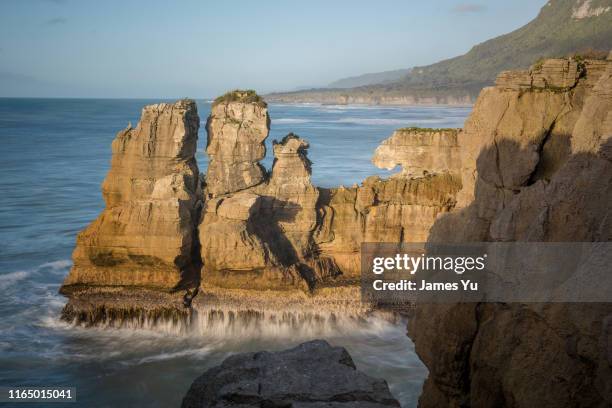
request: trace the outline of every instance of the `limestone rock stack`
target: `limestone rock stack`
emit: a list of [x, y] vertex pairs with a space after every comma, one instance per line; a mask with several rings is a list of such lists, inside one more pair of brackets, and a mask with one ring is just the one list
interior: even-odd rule
[[[612, 126], [612, 61], [589, 61], [554, 60], [544, 62], [540, 69], [515, 75], [503, 74], [497, 86], [482, 91], [459, 139], [462, 155], [462, 187], [457, 208], [440, 218], [433, 226], [429, 239], [434, 242], [497, 241], [610, 241], [612, 237]], [[612, 329], [612, 307], [608, 304], [484, 304], [419, 305], [409, 327], [418, 353], [431, 372], [419, 402], [423, 408], [440, 406], [505, 407], [612, 406]]]
[[372, 161], [376, 166], [390, 170], [399, 165], [403, 169], [386, 180], [370, 176], [359, 186], [348, 188], [321, 189], [321, 197], [318, 205], [320, 223], [316, 232], [316, 243], [321, 255], [333, 259], [345, 277], [358, 277], [361, 270], [360, 256], [361, 244], [365, 242], [426, 242], [431, 227], [439, 216], [454, 207], [456, 194], [461, 187], [460, 178], [460, 152], [458, 142], [459, 129], [430, 129], [409, 128], [396, 131], [376, 149]]
[[206, 182], [206, 202], [200, 227], [201, 256], [204, 264], [202, 276], [206, 285], [230, 288], [244, 288], [311, 287], [319, 274], [312, 253], [312, 237], [317, 221], [316, 206], [319, 191], [311, 183], [310, 163], [306, 155], [307, 142], [292, 134], [274, 144], [275, 161], [269, 178], [259, 162], [266, 155], [264, 142], [269, 130], [269, 119], [265, 105], [256, 94], [245, 91], [235, 91], [222, 97], [215, 103], [208, 121], [208, 153], [211, 159]]
[[360, 270], [359, 250], [362, 242], [380, 242], [425, 241], [429, 229], [439, 214], [454, 206], [454, 196], [460, 187], [457, 129], [398, 131], [378, 149], [374, 161], [384, 167], [403, 166], [405, 171], [388, 180], [368, 179], [359, 188], [317, 189], [311, 182], [310, 162], [306, 154], [308, 143], [292, 133], [273, 145], [275, 159], [270, 175], [266, 175], [258, 161], [263, 157], [263, 148], [269, 120], [264, 106], [255, 94], [236, 91], [222, 97], [215, 105], [208, 121], [208, 152], [212, 159], [206, 182], [207, 198], [199, 231], [203, 264], [202, 277], [205, 286], [222, 288], [265, 289], [284, 287], [312, 287], [329, 280], [355, 279]]
[[422, 176], [429, 173], [442, 173], [446, 172], [458, 174], [460, 167], [460, 154], [458, 142], [459, 129], [432, 129], [407, 128], [396, 130], [391, 137], [385, 140], [375, 151], [372, 161], [377, 167], [391, 170], [399, 165], [402, 169], [401, 176]]
[[266, 150], [264, 142], [268, 135], [270, 121], [265, 103], [252, 91], [233, 91], [219, 98], [212, 104], [211, 113], [207, 122], [208, 141], [206, 151], [210, 159], [206, 177], [207, 186], [206, 191], [208, 196], [213, 197], [247, 189], [263, 182], [265, 177], [265, 170], [259, 163], [265, 156]]
[[201, 192], [198, 179], [198, 170], [195, 158], [199, 119], [195, 102], [190, 100], [182, 100], [172, 104], [163, 103], [144, 107], [141, 118], [136, 128], [129, 127], [119, 132], [112, 144], [112, 157], [111, 168], [102, 186], [106, 207], [97, 219], [79, 234], [73, 256], [74, 265], [64, 283], [63, 290], [67, 291], [75, 285], [104, 286], [139, 286], [169, 289], [196, 282], [199, 266], [193, 257], [196, 240], [196, 222]]

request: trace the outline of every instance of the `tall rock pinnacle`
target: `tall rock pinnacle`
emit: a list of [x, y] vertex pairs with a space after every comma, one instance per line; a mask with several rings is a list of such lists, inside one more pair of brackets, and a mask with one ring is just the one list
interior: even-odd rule
[[100, 216], [78, 235], [76, 247], [73, 256], [74, 265], [62, 288], [65, 292], [71, 285], [118, 286], [144, 286], [171, 289], [193, 280], [197, 280], [197, 266], [193, 265], [192, 253], [196, 241], [197, 208], [200, 196], [197, 165], [195, 159], [199, 119], [195, 102], [190, 100], [182, 100], [172, 104], [161, 103], [144, 107], [140, 121], [136, 128], [129, 127], [119, 132], [112, 144], [112, 159], [111, 168], [102, 186], [106, 207]]
[[206, 151], [210, 159], [206, 177], [207, 185], [206, 192], [209, 197], [213, 197], [243, 190], [261, 183], [265, 177], [265, 170], [259, 163], [265, 156], [266, 150], [264, 142], [268, 135], [270, 123], [266, 103], [253, 91], [232, 91], [216, 99], [212, 106], [212, 110], [207, 122], [208, 141]]

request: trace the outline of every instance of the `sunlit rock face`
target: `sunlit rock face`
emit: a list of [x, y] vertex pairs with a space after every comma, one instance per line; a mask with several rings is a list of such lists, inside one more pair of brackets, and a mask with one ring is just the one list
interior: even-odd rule
[[206, 203], [199, 229], [203, 265], [202, 274], [204, 286], [240, 289], [311, 288], [319, 281], [338, 273], [336, 269], [320, 261], [314, 246], [313, 236], [317, 223], [316, 206], [320, 191], [311, 183], [311, 169], [307, 154], [308, 143], [294, 134], [287, 135], [283, 140], [274, 143], [274, 164], [268, 175], [259, 162], [265, 155], [264, 142], [269, 130], [269, 119], [265, 105], [256, 94], [246, 91], [235, 91], [217, 99], [208, 120], [208, 153], [211, 159], [206, 181]]
[[432, 129], [407, 128], [397, 130], [375, 150], [372, 163], [378, 167], [391, 170], [398, 166], [402, 167], [399, 176], [422, 176], [431, 173], [450, 173], [457, 174], [460, 169], [460, 152], [458, 142], [459, 129]]
[[260, 163], [269, 119], [262, 103], [256, 95], [239, 91], [219, 97], [208, 120], [208, 152], [212, 159], [206, 181], [206, 202], [199, 230], [203, 264], [202, 277], [204, 286], [245, 289], [286, 288], [314, 288], [321, 284], [349, 280], [354, 283], [360, 267], [360, 247], [362, 242], [423, 242], [436, 217], [454, 205], [454, 196], [460, 187], [457, 130], [413, 130], [396, 133], [378, 149], [374, 160], [390, 167], [401, 164], [406, 170], [388, 180], [372, 178], [353, 188], [321, 189], [312, 185], [310, 162], [307, 156], [308, 142], [292, 133], [273, 145], [274, 162], [270, 174], [255, 178], [228, 169], [262, 169]]
[[195, 158], [199, 119], [195, 101], [182, 100], [172, 104], [157, 104], [144, 107], [141, 118], [136, 128], [129, 127], [119, 132], [112, 144], [112, 157], [111, 168], [102, 186], [106, 207], [100, 216], [78, 235], [73, 257], [74, 265], [64, 283], [63, 291], [74, 285], [115, 286], [141, 286], [171, 289], [184, 284], [193, 284], [197, 277], [198, 262], [193, 257], [196, 240], [196, 219], [201, 195]]
[[[612, 237], [612, 112], [612, 61], [594, 61], [550, 60], [523, 72], [501, 74], [496, 86], [483, 90], [459, 137], [461, 149], [462, 186], [456, 207], [433, 224], [428, 240], [434, 242], [499, 241], [610, 241]], [[606, 406], [612, 405], [612, 389], [609, 385], [612, 378], [612, 307], [608, 304], [483, 304], [418, 305], [409, 329], [418, 353], [430, 371], [419, 406], [523, 407]]]
[[208, 196], [214, 197], [247, 189], [263, 182], [265, 178], [265, 170], [258, 162], [265, 157], [266, 151], [264, 142], [268, 135], [270, 122], [266, 105], [253, 91], [234, 91], [219, 98], [213, 103], [206, 127], [208, 134], [208, 141], [206, 151], [210, 159], [206, 176], [206, 192]]
[[438, 217], [453, 207], [455, 203], [455, 196], [461, 185], [457, 177], [446, 172], [441, 174], [431, 174], [420, 177], [403, 177], [397, 176], [384, 180], [377, 177], [369, 177], [359, 186], [344, 188], [322, 189], [319, 205], [320, 223], [316, 233], [316, 242], [321, 254], [334, 260], [342, 272], [344, 276], [357, 278], [361, 272], [361, 244], [365, 242], [425, 242], [431, 227]]

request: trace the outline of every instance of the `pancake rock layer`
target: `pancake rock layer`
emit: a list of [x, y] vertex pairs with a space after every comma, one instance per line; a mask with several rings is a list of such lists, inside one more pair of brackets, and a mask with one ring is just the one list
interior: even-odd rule
[[137, 286], [157, 288], [167, 290], [195, 283], [199, 266], [193, 255], [196, 244], [196, 222], [200, 200], [200, 190], [195, 155], [199, 121], [195, 101], [182, 100], [172, 104], [159, 104], [146, 106], [136, 128], [129, 127], [119, 132], [112, 144], [112, 157], [111, 168], [102, 186], [106, 207], [100, 216], [78, 235], [73, 257], [74, 264], [61, 289], [66, 292], [79, 285], [100, 286]]

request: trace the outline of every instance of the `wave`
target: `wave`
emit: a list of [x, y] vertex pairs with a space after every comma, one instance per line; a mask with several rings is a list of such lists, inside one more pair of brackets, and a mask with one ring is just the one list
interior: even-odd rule
[[72, 265], [72, 261], [67, 259], [68, 260], [59, 260], [45, 263], [39, 266], [38, 269], [49, 268], [55, 271], [56, 270], [65, 269], [71, 266]]
[[310, 122], [312, 121], [307, 119], [291, 118], [280, 118], [278, 119], [272, 119], [272, 123], [289, 124], [301, 124]]
[[165, 352], [155, 355], [145, 357], [138, 360], [135, 364], [143, 364], [162, 361], [176, 359], [174, 358], [189, 357], [201, 359], [209, 355], [213, 350], [213, 348], [207, 346], [202, 348], [190, 349], [182, 350], [174, 352]]
[[404, 127], [429, 125], [436, 124], [441, 125], [447, 123], [447, 119], [427, 119], [413, 118], [409, 119], [397, 118], [369, 118], [348, 117], [344, 118], [330, 120], [324, 119], [316, 120], [318, 119], [285, 118], [275, 119], [271, 120], [273, 124], [303, 124], [307, 123], [330, 124], [350, 124], [374, 126], [391, 126]]
[[0, 275], [0, 289], [4, 290], [16, 283], [27, 278], [27, 277], [31, 275], [31, 272], [25, 271], [18, 271]]
[[347, 118], [342, 118], [333, 122], [340, 123], [347, 123], [365, 125], [398, 125], [403, 126], [407, 125], [407, 121], [404, 119], [386, 118], [388, 119], [376, 118], [356, 118], [351, 117]]
[[[129, 319], [99, 321], [94, 328], [86, 328], [91, 334], [92, 330], [131, 336], [139, 334], [154, 333], [161, 336], [192, 338], [204, 338], [218, 341], [242, 338], [257, 339], [283, 338], [288, 339], [298, 337], [302, 339], [343, 336], [358, 333], [362, 335], [380, 335], [397, 327], [398, 316], [391, 313], [376, 312], [346, 311], [276, 310], [259, 310], [245, 309], [223, 306], [204, 306], [194, 305], [193, 313], [185, 320], [155, 316], [137, 317]], [[47, 320], [46, 324], [51, 327], [66, 328], [60, 324]], [[71, 327], [80, 328], [79, 324], [75, 322]]]

